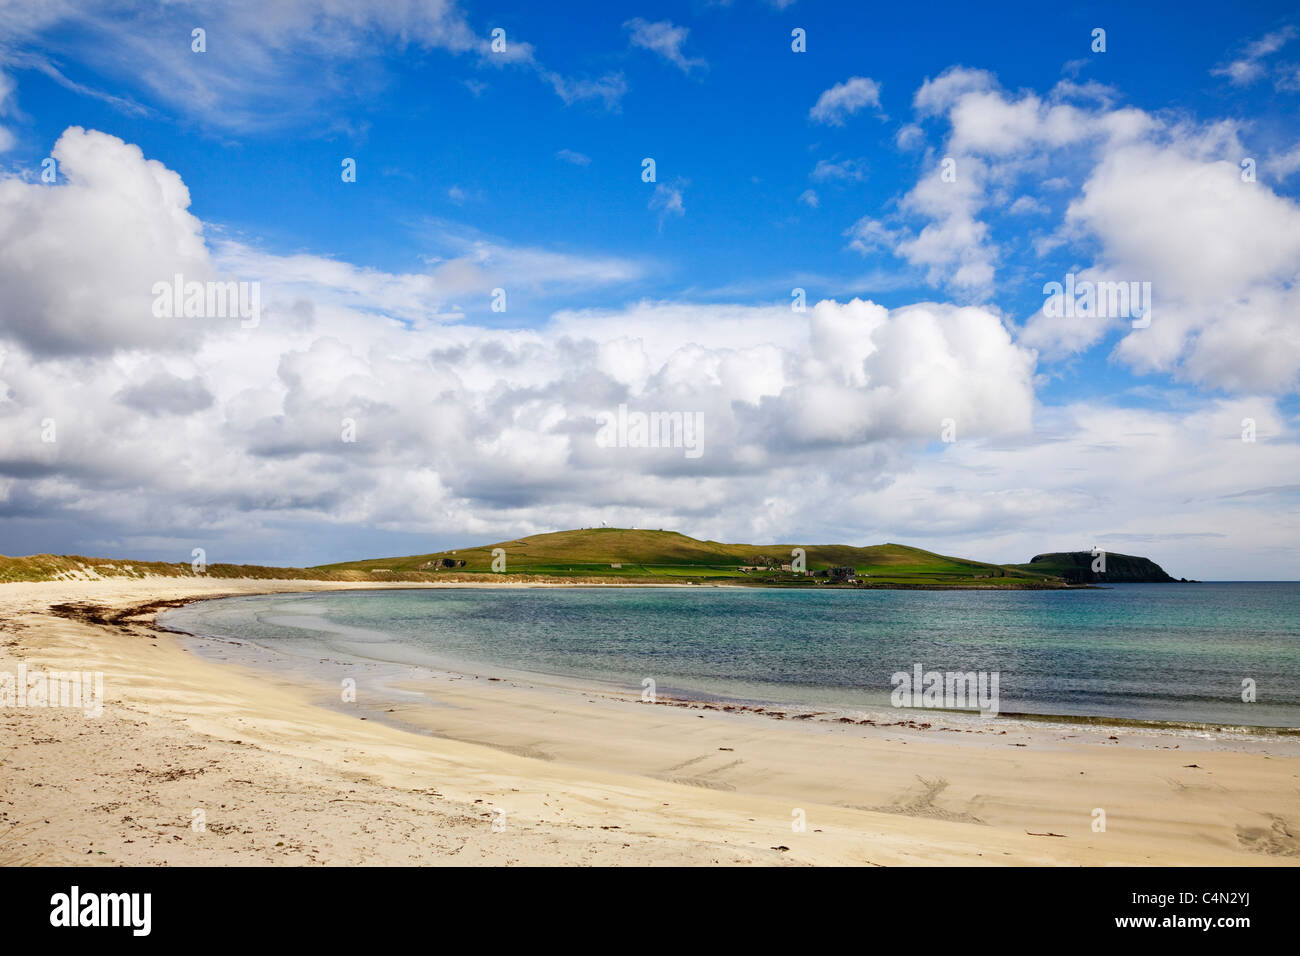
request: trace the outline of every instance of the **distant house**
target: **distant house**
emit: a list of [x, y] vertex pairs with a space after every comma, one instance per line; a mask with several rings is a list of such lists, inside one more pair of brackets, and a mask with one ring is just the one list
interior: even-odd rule
[[610, 567], [613, 569], [622, 569], [623, 566], [622, 563], [611, 563]]

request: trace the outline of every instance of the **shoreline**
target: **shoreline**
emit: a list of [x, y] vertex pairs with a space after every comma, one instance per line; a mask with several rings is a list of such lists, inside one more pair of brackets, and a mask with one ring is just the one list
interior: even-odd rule
[[[386, 588], [354, 582], [156, 580], [12, 584], [0, 589], [0, 671], [24, 663], [105, 671], [105, 715], [95, 722], [63, 709], [0, 710], [7, 746], [0, 751], [0, 829], [17, 861], [116, 864], [450, 863], [745, 864], [1182, 864], [1271, 865], [1300, 863], [1295, 795], [1300, 765], [1276, 739], [1229, 749], [1194, 737], [1150, 740], [1132, 730], [1109, 736], [1091, 728], [1016, 728], [988, 736], [896, 727], [856, 727], [712, 711], [695, 704], [659, 707], [461, 675], [422, 679], [419, 700], [385, 713], [395, 727], [342, 704], [326, 706], [319, 687], [195, 655], [151, 625], [159, 604], [263, 593]], [[189, 826], [195, 809], [206, 810], [207, 830], [198, 834]], [[1095, 833], [1092, 812], [1109, 813], [1109, 829]], [[806, 831], [791, 830], [795, 811], [807, 814]], [[69, 605], [102, 609], [78, 617]]]
[[[855, 723], [862, 726], [910, 727], [939, 725], [942, 729], [1005, 728], [1009, 725], [1039, 726], [1056, 731], [1086, 728], [1177, 736], [1219, 735], [1220, 741], [1295, 738], [1300, 744], [1300, 726], [1247, 724], [1232, 724], [1221, 721], [1161, 719], [1115, 715], [1044, 713], [1029, 711], [1001, 711], [986, 722], [978, 712], [916, 706], [903, 710], [865, 705], [849, 708], [836, 704], [820, 704], [790, 700], [762, 699], [682, 689], [658, 694], [655, 704], [756, 715], [775, 720], [809, 720], [826, 723]], [[618, 700], [636, 700], [636, 692], [622, 690], [605, 680], [593, 676], [530, 671], [485, 661], [465, 661], [458, 663], [413, 665], [473, 678], [479, 672], [505, 673], [515, 682], [538, 682]], [[197, 633], [159, 622], [156, 617], [177, 607], [226, 598], [257, 596], [257, 592], [193, 597], [175, 602], [162, 602], [151, 624], [154, 629], [203, 642], [225, 642], [225, 638]], [[515, 588], [538, 589], [555, 585], [536, 583], [484, 582], [480, 584], [440, 584], [435, 589]], [[641, 585], [625, 584], [616, 587], [645, 588], [701, 587], [688, 584]], [[431, 588], [403, 584], [381, 590], [426, 590]], [[376, 658], [359, 660], [397, 665], [397, 661]], [[264, 647], [248, 639], [236, 643]], [[362, 585], [348, 590], [371, 590]], [[707, 587], [735, 587], [731, 585], [703, 585]], [[860, 715], [849, 720], [850, 711]]]

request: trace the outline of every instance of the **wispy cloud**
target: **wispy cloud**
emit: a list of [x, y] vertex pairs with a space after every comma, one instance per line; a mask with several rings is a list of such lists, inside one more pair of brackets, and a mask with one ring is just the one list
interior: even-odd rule
[[[134, 85], [151, 100], [206, 126], [228, 132], [253, 133], [319, 124], [328, 113], [331, 129], [345, 122], [340, 107], [365, 104], [395, 80], [385, 59], [409, 50], [441, 52], [481, 67], [517, 67], [536, 74], [567, 103], [596, 100], [612, 110], [627, 88], [621, 77], [572, 78], [545, 67], [526, 38], [479, 33], [455, 1], [404, 0], [357, 5], [328, 0], [267, 4], [258, 0], [235, 0], [217, 5], [188, 0], [129, 7], [103, 0], [74, 5], [46, 3], [41, 0], [11, 0], [0, 14], [0, 32], [19, 61], [86, 95], [111, 98], [89, 86], [69, 80], [53, 65], [58, 57], [72, 58], [105, 78]], [[114, 95], [113, 104], [129, 112], [144, 109], [132, 99]], [[203, 30], [206, 49], [196, 52], [192, 30]], [[485, 89], [480, 80], [466, 79], [466, 85], [476, 97]], [[76, 30], [59, 29], [75, 22]]]
[[657, 54], [687, 74], [707, 66], [706, 61], [701, 58], [688, 58], [682, 51], [690, 31], [686, 28], [674, 25], [671, 21], [650, 22], [640, 18], [634, 18], [624, 23], [624, 28], [630, 31], [630, 42], [632, 46], [648, 50]]
[[556, 154], [557, 158], [574, 165], [585, 167], [590, 165], [591, 161], [590, 157], [580, 152], [565, 148], [560, 150]]
[[843, 160], [834, 161], [830, 160], [819, 160], [810, 174], [811, 179], [818, 182], [839, 181], [854, 182], [863, 181], [866, 177], [866, 165], [864, 160], [848, 158]]
[[657, 183], [648, 203], [648, 208], [659, 212], [659, 222], [661, 229], [667, 218], [674, 216], [680, 217], [685, 215], [684, 196], [684, 191], [688, 183], [684, 180], [679, 179], [669, 183]]
[[628, 89], [628, 85], [622, 73], [608, 73], [597, 78], [581, 77], [568, 77], [552, 72], [543, 72], [543, 76], [566, 105], [588, 101], [599, 101], [607, 110], [617, 111], [621, 101]]
[[1246, 44], [1240, 56], [1211, 70], [1212, 75], [1225, 77], [1234, 86], [1248, 86], [1265, 76], [1267, 72], [1265, 61], [1268, 57], [1280, 50], [1297, 35], [1297, 28], [1289, 25]]

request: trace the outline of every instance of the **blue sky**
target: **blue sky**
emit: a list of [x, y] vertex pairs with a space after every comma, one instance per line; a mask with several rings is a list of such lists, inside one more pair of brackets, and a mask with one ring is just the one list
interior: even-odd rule
[[[1244, 38], [1282, 27], [1288, 4], [1260, 5], [1227, 16], [1218, 4], [1164, 4], [1141, 11], [1120, 7], [1054, 12], [1048, 25], [1038, 4], [1011, 4], [990, 12], [958, 3], [927, 5], [923, 24], [911, 9], [814, 4], [663, 5], [655, 15], [688, 26], [684, 53], [703, 62], [687, 72], [650, 51], [628, 47], [627, 8], [615, 6], [563, 16], [515, 3], [468, 9], [471, 22], [485, 33], [497, 25], [534, 46], [550, 67], [573, 75], [623, 74], [628, 88], [614, 112], [597, 101], [568, 106], [528, 69], [482, 65], [442, 50], [396, 49], [363, 64], [339, 64], [341, 92], [309, 114], [272, 94], [274, 129], [253, 133], [228, 128], [223, 118], [156, 103], [127, 73], [109, 88], [149, 109], [142, 117], [69, 90], [35, 70], [23, 71], [21, 106], [31, 116], [19, 161], [35, 164], [70, 124], [111, 131], [182, 174], [194, 197], [194, 214], [278, 252], [310, 251], [389, 271], [415, 271], [437, 250], [422, 225], [429, 220], [526, 244], [621, 256], [645, 262], [645, 278], [571, 304], [614, 305], [630, 296], [695, 296], [785, 302], [793, 279], [807, 280], [810, 297], [868, 294], [891, 306], [927, 294], [927, 283], [883, 251], [867, 256], [848, 248], [843, 235], [862, 214], [887, 210], [924, 158], [896, 147], [893, 136], [911, 117], [910, 100], [920, 83], [955, 64], [995, 71], [1004, 87], [1044, 90], [1066, 75], [1116, 86], [1124, 102], [1146, 109], [1250, 117], [1259, 151], [1293, 145], [1296, 96], [1258, 87], [1228, 89], [1208, 72], [1231, 52], [1223, 30]], [[811, 122], [807, 112], [822, 91], [858, 73], [881, 83], [881, 116], [867, 109], [839, 127]], [[1040, 304], [1040, 274], [1056, 275], [1071, 259], [1064, 254], [1051, 264], [1012, 261], [998, 303], [1021, 318]], [[644, 156], [656, 158], [661, 181], [683, 180], [689, 215], [662, 223], [644, 208], [650, 188], [639, 179]], [[816, 163], [850, 160], [861, 168], [861, 181], [812, 181]], [[69, 59], [60, 65], [74, 82], [103, 87], [104, 77]], [[519, 300], [520, 319], [538, 321], [563, 302]], [[341, 184], [338, 163], [349, 155], [361, 165], [356, 185]], [[1091, 29], [1101, 24], [1109, 31], [1106, 54], [1091, 54]], [[808, 31], [808, 53], [791, 53], [790, 30]], [[583, 154], [591, 163], [581, 167], [556, 157], [563, 149]], [[70, 25], [51, 31], [51, 46], [77, 34]], [[823, 200], [816, 210], [798, 200], [811, 187]], [[222, 37], [213, 31], [208, 56], [222, 59]], [[1009, 226], [1021, 242], [1033, 230]]]
[[[12, 5], [0, 15], [0, 125], [17, 224], [27, 189], [80, 188], [75, 168], [51, 187], [38, 183], [40, 163], [75, 126], [121, 141], [183, 181], [206, 261], [224, 277], [257, 276], [315, 331], [270, 318], [263, 336], [248, 338], [282, 388], [258, 428], [288, 428], [304, 378], [287, 378], [285, 356], [319, 354], [336, 339], [394, 393], [386, 362], [516, 347], [508, 366], [456, 367], [448, 387], [473, 453], [426, 455], [444, 520], [345, 507], [333, 493], [308, 503], [255, 502], [231, 487], [148, 487], [105, 462], [47, 461], [10, 494], [10, 550], [114, 550], [161, 557], [207, 535], [240, 560], [330, 560], [416, 538], [429, 546], [597, 521], [660, 523], [732, 538], [887, 538], [1002, 560], [1107, 536], [1142, 554], [1164, 543], [1176, 559], [1200, 558], [1207, 542], [1223, 553], [1187, 575], [1256, 576], [1283, 551], [1294, 576], [1300, 562], [1275, 536], [1294, 522], [1295, 495], [1269, 476], [1234, 492], [1229, 474], [1163, 503], [1165, 521], [1140, 527], [1152, 509], [1114, 503], [1073, 485], [1029, 489], [1006, 443], [1094, 448], [1079, 410], [1152, 412], [1151, 434], [1256, 409], [1279, 476], [1291, 465], [1298, 355], [1290, 306], [1299, 269], [1289, 243], [1300, 185], [1300, 23], [1289, 4], [1095, 6], [1046, 14], [1039, 5], [887, 7], [813, 2], [572, 6], [382, 3], [364, 11], [320, 0], [278, 6]], [[467, 422], [506, 393], [558, 402], [569, 424], [595, 413], [558, 397], [559, 383], [588, 373], [631, 398], [728, 410], [717, 457], [693, 474], [636, 459], [599, 465], [610, 491], [595, 502], [574, 497], [587, 478], [571, 444], [555, 475], [526, 488], [497, 474], [503, 431]], [[1010, 530], [995, 487], [960, 493], [952, 515], [889, 526], [897, 507], [864, 501], [833, 516], [774, 501], [760, 486], [802, 466], [834, 489], [872, 487], [945, 500], [953, 467], [1044, 498], [1078, 490], [1096, 508], [1087, 526], [1054, 526], [1049, 511]], [[251, 392], [207, 346], [143, 348], [136, 331], [86, 325], [110, 396], [129, 393], [133, 374], [189, 383], [213, 402], [193, 409], [207, 438], [220, 445]], [[1156, 283], [1156, 329], [1145, 336], [1122, 321], [1065, 330], [1042, 317], [1043, 284], [1069, 273]], [[50, 290], [12, 296], [9, 365], [30, 374], [25, 400], [11, 382], [10, 423], [38, 415], [40, 375], [52, 390], [88, 349], [35, 344]], [[891, 315], [833, 397], [790, 370], [834, 357], [805, 354], [790, 302], [794, 286], [828, 308], [810, 327], [832, 353], [873, 321], [841, 310], [858, 297]], [[167, 500], [168, 526], [148, 535], [110, 521], [90, 536], [72, 516], [128, 491]], [[566, 365], [567, 342], [637, 341], [651, 372], [632, 374], [621, 358]], [[756, 488], [705, 514], [675, 504], [739, 469], [752, 471]], [[1213, 247], [1245, 216], [1259, 218], [1258, 241], [1277, 256], [1259, 269]], [[947, 400], [972, 445], [944, 447], [928, 405], [933, 375], [959, 391]], [[1255, 502], [1261, 537], [1231, 542], [1242, 522], [1216, 505], [1239, 491]], [[946, 358], [937, 362], [906, 310], [934, 302]], [[1222, 191], [1248, 156], [1259, 173], [1238, 217]], [[78, 161], [117, 171], [135, 161], [94, 137]], [[696, 352], [766, 370], [743, 383], [697, 363]], [[13, 446], [5, 472], [17, 483], [48, 450]], [[943, 158], [955, 156], [959, 190], [933, 189]], [[663, 487], [629, 497], [612, 490], [646, 473]], [[945, 324], [962, 309], [980, 309], [979, 334]], [[462, 466], [494, 490], [483, 494], [447, 481]], [[243, 465], [264, 476], [268, 455], [254, 442]], [[41, 212], [44, 228], [84, 234], [65, 217]], [[316, 445], [282, 475], [330, 460]], [[537, 440], [574, 433], [542, 414]], [[133, 261], [171, 275], [156, 247]], [[508, 289], [507, 312], [488, 308], [497, 283]], [[191, 28], [206, 29], [206, 52], [190, 51]], [[506, 54], [488, 48], [493, 28], [506, 30]], [[642, 158], [655, 158], [657, 183], [641, 181]], [[343, 158], [357, 160], [357, 182], [340, 180]], [[791, 51], [793, 29], [806, 30], [807, 52]], [[249, 540], [231, 536], [240, 521], [260, 530]], [[8, 280], [25, 275], [10, 245]], [[341, 371], [317, 369], [338, 395]], [[1106, 30], [1106, 51], [1091, 51], [1096, 27]], [[88, 189], [131, 190], [101, 177]], [[987, 379], [1015, 387], [995, 396]]]

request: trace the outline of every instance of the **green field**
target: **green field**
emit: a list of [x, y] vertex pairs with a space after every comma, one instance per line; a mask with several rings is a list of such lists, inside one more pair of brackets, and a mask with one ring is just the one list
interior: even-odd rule
[[[479, 546], [417, 555], [370, 559], [303, 568], [210, 564], [203, 575], [212, 578], [303, 579], [361, 582], [446, 582], [479, 580], [632, 583], [696, 583], [791, 587], [966, 588], [1055, 588], [1129, 580], [1172, 580], [1149, 559], [1108, 554], [1108, 576], [1087, 575], [1091, 557], [1087, 551], [1041, 555], [1028, 564], [999, 565], [943, 555], [894, 543], [870, 546], [773, 544], [769, 545], [734, 544], [698, 540], [676, 532], [612, 528], [593, 528], [541, 534]], [[189, 563], [137, 562], [75, 556], [37, 555], [17, 558], [0, 557], [0, 582], [98, 578], [191, 577], [195, 575]], [[800, 546], [806, 555], [806, 575], [780, 569]], [[854, 568], [855, 581], [837, 581], [815, 573], [838, 567]], [[504, 552], [505, 572], [493, 571], [494, 551]]]
[[[676, 532], [610, 528], [555, 532], [479, 546], [412, 556], [382, 558], [326, 565], [314, 570], [333, 572], [363, 572], [376, 575], [425, 574], [435, 577], [474, 576], [602, 579], [612, 581], [678, 583], [694, 582], [816, 587], [835, 586], [828, 579], [780, 571], [778, 566], [791, 563], [793, 548], [803, 547], [809, 573], [839, 566], [854, 567], [859, 577], [857, 587], [898, 587], [1062, 587], [1061, 580], [1049, 573], [950, 557], [894, 543], [857, 548], [849, 545], [733, 544], [698, 540]], [[504, 551], [505, 574], [492, 571], [493, 551]], [[746, 572], [739, 569], [770, 562], [777, 567]], [[465, 562], [463, 567], [441, 568], [443, 561]]]
[[[83, 580], [100, 578], [123, 579], [157, 577], [187, 578], [196, 576], [190, 563], [171, 563], [98, 558], [75, 555], [41, 554], [21, 557], [0, 556], [0, 583], [9, 582], [64, 580]], [[372, 580], [373, 576], [360, 572], [328, 572], [312, 569], [226, 564], [207, 565], [203, 576], [222, 579], [298, 579], [351, 581]], [[408, 579], [396, 575], [396, 579], [427, 580], [428, 575], [412, 575]]]

